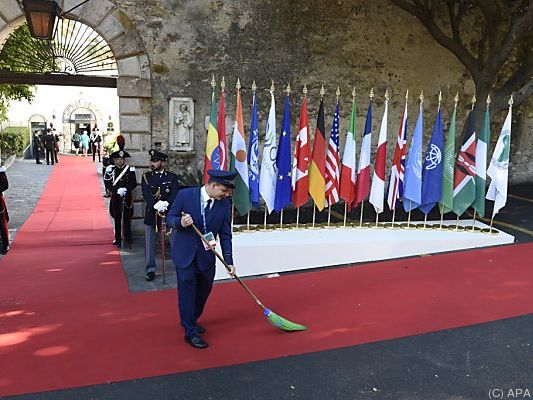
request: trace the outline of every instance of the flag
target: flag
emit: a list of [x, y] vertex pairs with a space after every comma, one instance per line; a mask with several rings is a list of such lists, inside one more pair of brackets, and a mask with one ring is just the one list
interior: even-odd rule
[[398, 201], [403, 200], [403, 187], [405, 166], [407, 134], [407, 102], [406, 102], [400, 126], [397, 137], [397, 142], [394, 153], [389, 181], [388, 195], [387, 200], [390, 210], [395, 210]]
[[252, 205], [257, 208], [259, 207], [259, 179], [258, 156], [258, 127], [257, 108], [255, 91], [254, 90], [253, 99], [253, 107], [251, 123], [249, 144], [247, 156], [249, 180], [250, 200]]
[[489, 167], [486, 174], [492, 179], [487, 192], [486, 198], [494, 201], [493, 217], [498, 213], [501, 208], [505, 206], [507, 198], [508, 178], [509, 157], [510, 153], [511, 127], [512, 106], [510, 106], [493, 154]]
[[298, 137], [296, 139], [295, 149], [293, 161], [292, 178], [292, 202], [296, 208], [305, 204], [308, 200], [309, 182], [310, 145], [309, 140], [308, 114], [307, 111], [307, 98], [304, 97], [301, 108]]
[[327, 150], [326, 161], [326, 167], [325, 192], [327, 205], [331, 206], [339, 201], [339, 180], [340, 176], [339, 165], [339, 133], [340, 111], [339, 102], [337, 101], [336, 109], [334, 117]]
[[472, 110], [468, 115], [466, 124], [467, 126], [460, 151], [456, 159], [454, 172], [453, 211], [459, 216], [463, 214], [466, 210], [474, 201], [476, 196], [475, 183], [474, 177], [476, 172], [476, 162], [475, 158], [476, 144], [475, 121]]
[[208, 125], [206, 145], [206, 149], [204, 166], [203, 183], [205, 184], [208, 182], [209, 178], [207, 171], [211, 169], [219, 169], [219, 148], [218, 143], [217, 120], [217, 105], [214, 90], [212, 96], [211, 108], [210, 117]]
[[422, 185], [422, 151], [423, 129], [423, 103], [420, 102], [418, 119], [415, 125], [413, 136], [406, 163], [404, 187], [403, 200], [403, 206], [405, 211], [407, 212], [416, 208], [420, 205], [421, 201]]
[[490, 121], [489, 104], [487, 103], [486, 109], [484, 115], [483, 122], [480, 133], [477, 139], [476, 150], [476, 174], [475, 178], [476, 198], [472, 206], [476, 210], [480, 217], [484, 217], [485, 213], [486, 170], [487, 165], [487, 148], [490, 141]]
[[442, 191], [442, 174], [443, 166], [442, 162], [443, 148], [443, 136], [442, 115], [439, 104], [438, 111], [433, 129], [432, 135], [426, 153], [422, 173], [422, 187], [421, 204], [419, 208], [423, 213], [427, 215], [441, 199]]
[[243, 117], [241, 98], [239, 88], [237, 91], [236, 110], [232, 141], [231, 156], [231, 170], [238, 172], [234, 181], [235, 187], [233, 191], [233, 203], [239, 215], [244, 215], [248, 213], [250, 209], [250, 198], [248, 177], [248, 170], [246, 148]]
[[340, 178], [340, 198], [342, 199], [350, 206], [354, 200], [355, 196], [356, 178], [357, 167], [356, 160], [356, 104], [354, 99], [352, 103], [352, 109], [350, 119], [349, 127], [347, 131], [345, 144], [342, 162], [342, 166]]
[[278, 151], [276, 159], [276, 163], [278, 174], [278, 179], [276, 183], [275, 196], [275, 201], [274, 210], [279, 212], [291, 203], [292, 183], [291, 159], [290, 130], [290, 120], [289, 97], [287, 94], [285, 101], [285, 107], [280, 136], [278, 147]]
[[311, 162], [309, 169], [309, 192], [316, 206], [320, 211], [324, 209], [325, 205], [325, 159], [326, 155], [325, 140], [324, 114], [323, 101], [321, 98], [317, 120]]
[[275, 104], [275, 100], [273, 92], [271, 92], [271, 103], [268, 120], [267, 120], [265, 140], [263, 149], [259, 184], [259, 188], [261, 196], [264, 200], [269, 213], [271, 213], [274, 208], [275, 195], [276, 189], [277, 175], [276, 158], [277, 154], [276, 135]]
[[370, 194], [369, 201], [374, 207], [377, 214], [383, 212], [384, 206], [384, 184], [387, 152], [386, 151], [387, 137], [388, 103], [388, 99], [386, 99], [384, 112], [381, 124], [376, 156], [373, 179]]
[[363, 201], [369, 196], [370, 188], [370, 168], [371, 146], [372, 120], [372, 101], [370, 101], [368, 107], [364, 131], [361, 144], [359, 163], [356, 180], [356, 193], [353, 205], [356, 206]]
[[443, 167], [442, 192], [439, 206], [441, 214], [453, 211], [453, 195], [454, 173], [455, 146], [456, 124], [456, 118], [457, 104], [456, 102], [450, 124], [450, 128], [446, 139], [445, 150], [444, 148]]
[[227, 149], [226, 127], [225, 116], [225, 102], [224, 89], [222, 89], [220, 96], [219, 104], [218, 117], [218, 130], [219, 152], [219, 170], [228, 170]]

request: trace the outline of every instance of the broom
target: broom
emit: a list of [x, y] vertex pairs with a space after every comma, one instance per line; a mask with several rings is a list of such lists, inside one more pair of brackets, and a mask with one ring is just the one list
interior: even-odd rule
[[[259, 299], [235, 273], [231, 276], [237, 280], [237, 281], [247, 292], [254, 300], [257, 305], [261, 308], [268, 321], [275, 327], [285, 331], [297, 331], [306, 330], [307, 327], [290, 321], [280, 316], [265, 306], [263, 304]], [[230, 273], [231, 269], [220, 254], [213, 248], [194, 224], [191, 225], [195, 232], [200, 238], [209, 248], [221, 262]], [[182, 216], [187, 214], [182, 211]]]

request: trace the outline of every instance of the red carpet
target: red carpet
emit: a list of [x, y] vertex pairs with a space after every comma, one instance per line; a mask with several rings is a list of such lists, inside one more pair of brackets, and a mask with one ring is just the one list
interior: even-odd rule
[[285, 334], [270, 326], [242, 289], [233, 283], [216, 285], [202, 322], [209, 330], [205, 337], [212, 347], [203, 351], [194, 350], [183, 342], [182, 330], [177, 328], [176, 290], [138, 294], [129, 294], [117, 251], [111, 246], [112, 230], [103, 202], [94, 166], [87, 158], [63, 157], [54, 170], [34, 213], [19, 232], [11, 251], [0, 263], [0, 395], [9, 395], [110, 382], [247, 362], [329, 349], [424, 333], [533, 313], [533, 273], [531, 267], [533, 244], [510, 246], [413, 259], [376, 263], [364, 266], [305, 273], [273, 279], [250, 280], [249, 285], [266, 304], [279, 314], [310, 327], [306, 332]]

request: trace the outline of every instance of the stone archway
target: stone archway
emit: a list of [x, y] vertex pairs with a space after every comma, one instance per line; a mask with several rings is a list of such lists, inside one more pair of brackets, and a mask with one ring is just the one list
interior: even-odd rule
[[[77, 20], [89, 26], [102, 36], [111, 48], [117, 62], [118, 75], [117, 82], [117, 91], [119, 99], [120, 130], [126, 138], [128, 150], [142, 151], [151, 147], [151, 99], [152, 95], [150, 65], [149, 59], [142, 40], [130, 19], [123, 13], [110, 0], [91, 0], [71, 12], [66, 17]], [[11, 33], [25, 22], [23, 11], [17, 0], [1, 0], [0, 5], [0, 50]], [[69, 10], [85, 0], [56, 0], [63, 10]]]
[[71, 149], [71, 138], [74, 133], [71, 119], [73, 114], [76, 110], [83, 109], [89, 110], [95, 117], [95, 124], [100, 127], [104, 126], [104, 119], [103, 115], [98, 107], [94, 104], [84, 99], [80, 99], [68, 105], [63, 112], [62, 121], [63, 126], [64, 142], [64, 147], [63, 151], [67, 151], [64, 149]]

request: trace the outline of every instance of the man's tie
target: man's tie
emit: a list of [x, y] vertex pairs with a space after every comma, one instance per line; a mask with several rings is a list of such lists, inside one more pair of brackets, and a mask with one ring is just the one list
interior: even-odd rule
[[210, 211], [211, 207], [212, 199], [208, 199], [206, 203], [205, 212], [205, 213], [206, 219]]

